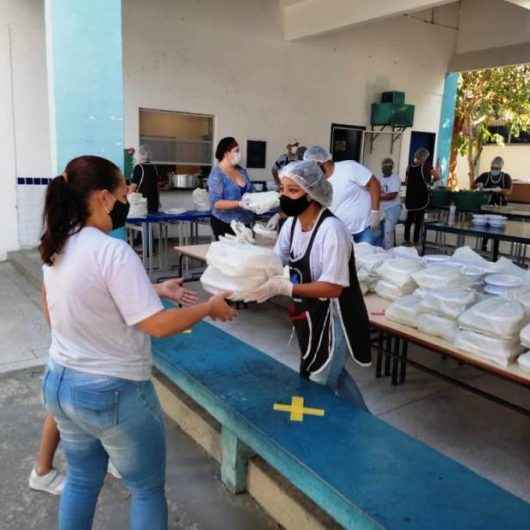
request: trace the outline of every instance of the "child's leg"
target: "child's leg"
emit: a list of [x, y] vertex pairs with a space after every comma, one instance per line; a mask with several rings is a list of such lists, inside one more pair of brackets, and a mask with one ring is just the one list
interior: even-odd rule
[[52, 470], [54, 457], [56, 451], [60, 440], [60, 436], [55, 419], [49, 414], [45, 419], [41, 435], [41, 439], [36, 461], [35, 468], [36, 473], [41, 476], [46, 474]]

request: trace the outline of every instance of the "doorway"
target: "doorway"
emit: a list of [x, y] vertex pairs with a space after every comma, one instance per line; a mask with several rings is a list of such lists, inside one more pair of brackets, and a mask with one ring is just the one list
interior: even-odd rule
[[334, 161], [353, 160], [361, 163], [363, 149], [363, 140], [365, 127], [359, 126], [339, 124], [331, 124], [331, 133], [330, 148]]
[[419, 148], [425, 148], [429, 151], [430, 155], [430, 161], [433, 166], [435, 165], [434, 157], [434, 153], [436, 138], [436, 134], [430, 132], [412, 131], [411, 136], [409, 154], [409, 164], [413, 162], [414, 155]]

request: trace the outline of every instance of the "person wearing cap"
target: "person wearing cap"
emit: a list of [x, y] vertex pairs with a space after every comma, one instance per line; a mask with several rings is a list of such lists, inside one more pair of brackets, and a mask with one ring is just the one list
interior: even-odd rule
[[147, 146], [143, 145], [139, 147], [137, 158], [137, 164], [134, 168], [130, 186], [129, 187], [129, 193], [137, 192], [147, 199], [147, 205], [148, 213], [158, 213], [160, 206], [159, 177], [156, 165], [151, 163], [151, 152]]
[[279, 171], [289, 163], [293, 161], [302, 160], [305, 152], [308, 149], [304, 146], [300, 146], [298, 142], [286, 145], [287, 152], [281, 155], [274, 163], [271, 170], [275, 183], [280, 187]]
[[337, 217], [343, 221], [356, 243], [365, 242], [381, 247], [383, 243], [383, 230], [381, 224], [383, 217], [380, 211], [380, 194], [381, 190], [379, 182], [368, 168], [353, 160], [334, 162], [328, 149], [315, 145], [307, 149], [304, 155], [304, 160], [316, 162], [320, 164], [326, 176], [333, 188], [333, 199], [330, 209]]
[[371, 356], [368, 315], [357, 277], [353, 247], [351, 236], [345, 225], [328, 208], [332, 201], [333, 189], [320, 166], [314, 161], [291, 162], [281, 170], [280, 204], [282, 209], [289, 217], [282, 228], [274, 250], [290, 270], [290, 277], [276, 277], [269, 280], [255, 291], [241, 294], [243, 300], [261, 303], [277, 295], [284, 295], [293, 299], [293, 304], [288, 310], [301, 349], [300, 373], [302, 377], [330, 387], [341, 397], [367, 411], [363, 397], [355, 382], [345, 367], [348, 354], [361, 366], [370, 366]]
[[512, 190], [512, 180], [509, 174], [502, 171], [504, 164], [503, 157], [497, 156], [491, 161], [490, 171], [482, 173], [473, 183], [472, 188], [476, 189], [480, 187], [484, 190], [498, 190], [491, 193], [490, 200], [490, 205], [499, 205], [503, 206], [507, 204], [507, 198], [510, 194]]
[[425, 212], [430, 202], [430, 188], [433, 181], [439, 180], [439, 172], [429, 163], [430, 153], [427, 149], [422, 147], [415, 152], [414, 159], [407, 169], [406, 176], [406, 192], [405, 205], [407, 210], [407, 214], [404, 237], [406, 243], [410, 245], [410, 236], [412, 224], [414, 224], [414, 232], [413, 239], [414, 245], [419, 242], [424, 220]]
[[385, 158], [382, 162], [382, 171], [380, 176], [377, 176], [381, 187], [381, 207], [384, 213], [384, 248], [388, 250], [394, 246], [395, 242], [395, 227], [399, 219], [401, 210], [401, 206], [399, 194], [401, 186], [401, 179], [394, 171], [394, 161], [390, 158]]

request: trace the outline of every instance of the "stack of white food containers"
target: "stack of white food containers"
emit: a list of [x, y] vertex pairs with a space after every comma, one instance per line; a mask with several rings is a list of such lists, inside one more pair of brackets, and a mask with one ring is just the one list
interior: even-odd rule
[[394, 301], [401, 297], [412, 293], [416, 288], [416, 284], [413, 278], [413, 274], [423, 269], [423, 265], [421, 261], [415, 259], [405, 258], [396, 258], [384, 262], [377, 270], [377, 273], [381, 279], [376, 283], [375, 290], [377, 294], [383, 298]]

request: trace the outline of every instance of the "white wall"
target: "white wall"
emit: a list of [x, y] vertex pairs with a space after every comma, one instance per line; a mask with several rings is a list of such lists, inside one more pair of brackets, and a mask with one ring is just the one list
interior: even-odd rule
[[0, 195], [2, 199], [0, 214], [3, 229], [0, 238], [0, 259], [5, 259], [6, 251], [18, 249], [20, 243], [30, 246], [36, 243], [40, 230], [40, 211], [44, 186], [21, 187], [16, 185], [16, 178], [37, 177], [48, 177], [51, 169], [49, 144], [48, 111], [44, 27], [44, 3], [40, 0], [0, 0], [0, 96], [0, 125], [2, 172], [0, 179]]
[[[296, 42], [287, 42], [283, 39], [279, 6], [271, 0], [205, 0], [199, 3], [182, 2], [126, 0], [124, 9], [125, 144], [136, 146], [138, 142], [138, 108], [143, 107], [212, 114], [216, 117], [215, 140], [227, 135], [235, 135], [245, 147], [247, 139], [267, 140], [267, 167], [284, 151], [288, 138], [297, 138], [306, 144], [319, 143], [329, 146], [331, 122], [361, 125], [369, 125], [370, 104], [378, 100], [380, 92], [390, 89], [405, 90], [407, 101], [416, 105], [415, 129], [437, 132], [444, 74], [455, 47], [456, 31], [401, 17], [337, 33]], [[409, 135], [405, 135], [402, 144], [403, 158], [408, 158]], [[270, 177], [268, 169], [251, 171], [255, 178]]]

